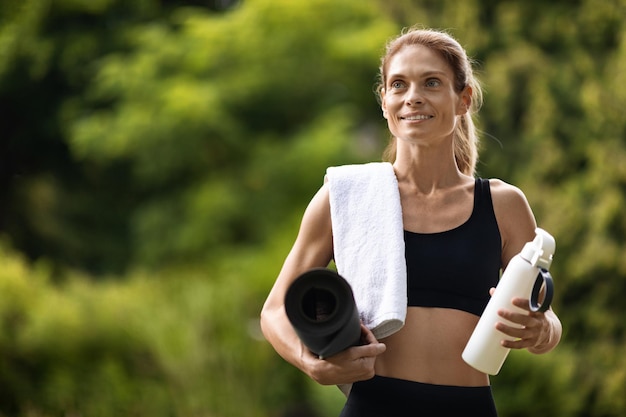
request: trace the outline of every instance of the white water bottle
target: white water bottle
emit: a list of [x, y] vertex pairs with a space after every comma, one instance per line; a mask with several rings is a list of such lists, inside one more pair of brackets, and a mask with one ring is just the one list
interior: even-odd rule
[[[527, 311], [512, 305], [511, 300], [515, 297], [529, 298], [531, 311], [546, 311], [549, 307], [553, 294], [553, 286], [552, 279], [548, 271], [551, 264], [555, 249], [555, 239], [543, 229], [535, 229], [536, 236], [533, 241], [526, 243], [521, 252], [511, 259], [496, 288], [462, 354], [463, 360], [477, 370], [495, 376], [500, 370], [510, 350], [501, 345], [502, 340], [515, 340], [495, 329], [496, 322], [503, 322], [512, 326], [519, 326], [504, 319], [497, 314], [498, 310], [502, 308], [527, 314]], [[545, 293], [543, 302], [539, 304], [539, 292], [545, 283]]]

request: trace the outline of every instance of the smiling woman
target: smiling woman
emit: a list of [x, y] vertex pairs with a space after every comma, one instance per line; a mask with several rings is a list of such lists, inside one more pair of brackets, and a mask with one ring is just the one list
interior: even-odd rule
[[[313, 198], [304, 215], [299, 234], [266, 301], [261, 316], [262, 331], [280, 355], [321, 384], [353, 384], [341, 417], [424, 416], [497, 415], [488, 375], [464, 362], [461, 355], [490, 297], [490, 289], [496, 286], [501, 272], [526, 243], [534, 238], [537, 223], [522, 191], [499, 180], [473, 177], [477, 156], [477, 136], [471, 116], [481, 102], [481, 92], [464, 49], [450, 35], [432, 30], [409, 30], [390, 43], [380, 66], [380, 106], [394, 140], [387, 151], [390, 162], [328, 168], [327, 181]], [[323, 359], [308, 351], [285, 316], [285, 295], [297, 276], [310, 269], [327, 266], [334, 259], [338, 271], [355, 289], [355, 299], [363, 325], [360, 344]], [[510, 306], [497, 312], [502, 321], [496, 324], [504, 347], [545, 354], [560, 342], [561, 324], [554, 312], [530, 312], [528, 299], [514, 298]], [[378, 317], [401, 322], [392, 332], [377, 333]], [[400, 227], [384, 227], [375, 219], [389, 219]], [[358, 238], [345, 239], [350, 233]]]

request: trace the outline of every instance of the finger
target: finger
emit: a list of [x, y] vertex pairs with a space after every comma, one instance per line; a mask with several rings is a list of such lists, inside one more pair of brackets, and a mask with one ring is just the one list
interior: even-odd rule
[[[327, 361], [338, 364], [344, 364], [340, 366], [355, 366], [368, 368], [369, 361], [372, 361], [372, 367], [374, 358], [382, 353], [386, 350], [386, 345], [380, 343], [371, 344], [351, 347], [332, 356], [326, 359]], [[348, 365], [348, 363], [352, 363], [354, 365]]]
[[510, 337], [517, 339], [521, 339], [528, 336], [526, 328], [520, 328], [507, 325], [501, 322], [497, 322], [495, 328], [500, 332]]
[[535, 346], [537, 337], [534, 333], [525, 328], [514, 327], [498, 322], [495, 327], [499, 331], [511, 339], [504, 339], [500, 342], [503, 347], [514, 349], [521, 349]]
[[494, 296], [493, 295], [496, 289], [495, 287], [491, 287], [489, 291], [490, 296]]
[[372, 356], [376, 356], [382, 353], [386, 350], [386, 345], [378, 341], [371, 330], [367, 328], [364, 324], [361, 324], [362, 332], [362, 339], [365, 345], [372, 346], [374, 350]]
[[498, 315], [509, 322], [517, 324], [521, 326], [529, 326], [531, 318], [527, 313], [520, 313], [505, 309], [498, 310]]
[[528, 339], [518, 339], [514, 340], [503, 340], [501, 341], [501, 345], [506, 348], [513, 349], [523, 349], [528, 348], [534, 346], [534, 342], [532, 340]]
[[518, 297], [514, 297], [511, 301], [512, 304], [517, 307], [523, 309], [527, 311], [530, 311], [530, 306], [529, 299], [522, 298]]
[[368, 329], [362, 322], [361, 324], [361, 338], [365, 345], [366, 344], [374, 344], [378, 343], [378, 341], [370, 329]]
[[377, 341], [376, 343], [350, 348], [352, 358], [365, 358], [374, 357], [379, 355], [383, 353], [386, 349], [386, 345]]
[[313, 379], [323, 385], [334, 385], [338, 384], [351, 383], [355, 381], [368, 379], [373, 377], [375, 373], [374, 363], [375, 365], [375, 358], [351, 358], [350, 356], [354, 348], [351, 348], [323, 360], [318, 361], [312, 375]]
[[349, 348], [339, 354], [345, 354], [351, 360], [362, 358], [378, 356], [386, 350], [386, 345], [379, 342], [371, 331], [361, 322], [361, 337], [362, 345]]

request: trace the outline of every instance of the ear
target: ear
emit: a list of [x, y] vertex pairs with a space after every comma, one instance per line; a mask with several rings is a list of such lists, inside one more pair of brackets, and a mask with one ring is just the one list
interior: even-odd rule
[[468, 112], [471, 106], [472, 102], [472, 94], [473, 90], [469, 85], [460, 93], [459, 97], [460, 99], [457, 108], [457, 115], [462, 115]]
[[387, 110], [386, 101], [385, 89], [383, 88], [381, 88], [380, 93], [381, 103], [381, 107], [384, 119], [388, 119], [388, 114]]

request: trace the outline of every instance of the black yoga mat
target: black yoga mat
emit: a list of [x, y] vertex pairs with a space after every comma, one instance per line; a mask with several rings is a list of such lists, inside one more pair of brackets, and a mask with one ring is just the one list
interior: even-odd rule
[[361, 344], [361, 332], [359, 316], [351, 287], [338, 273], [326, 268], [316, 268], [308, 271], [299, 276], [288, 289], [285, 298], [285, 305], [286, 313], [297, 334], [305, 345], [315, 354], [322, 358], [329, 357], [349, 347]]

